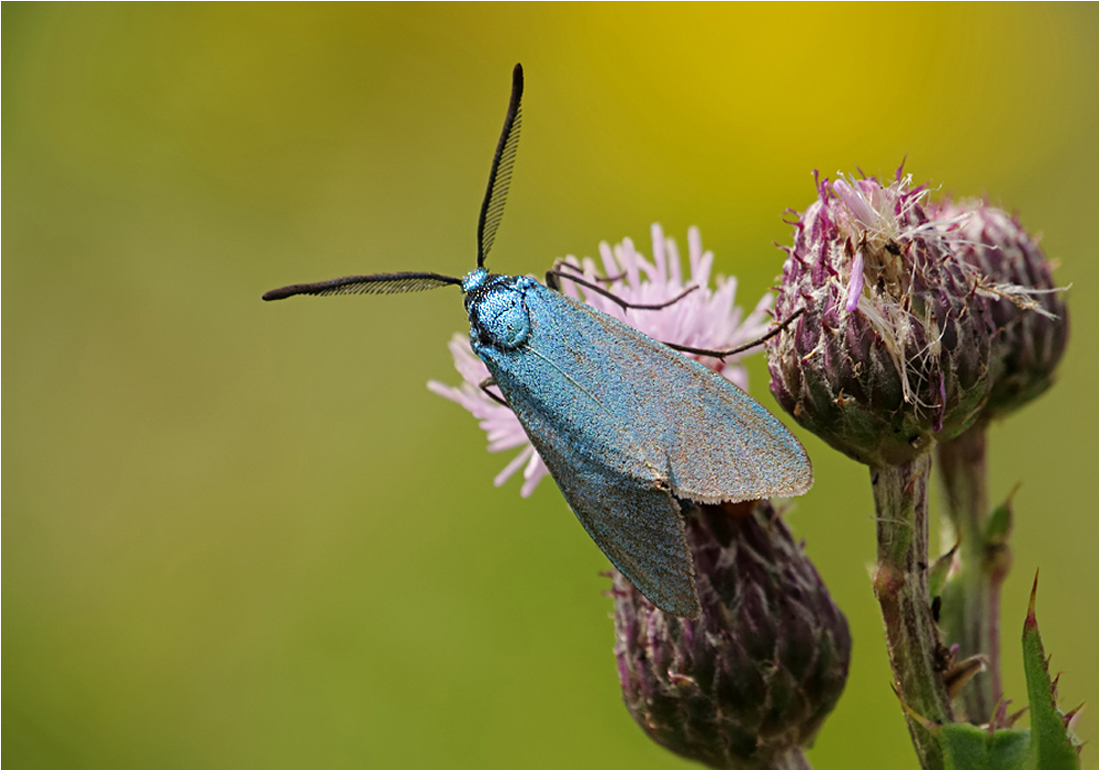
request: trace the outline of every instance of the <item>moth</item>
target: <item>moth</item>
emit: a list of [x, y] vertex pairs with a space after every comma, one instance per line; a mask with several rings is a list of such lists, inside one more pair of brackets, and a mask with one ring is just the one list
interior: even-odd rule
[[518, 146], [524, 78], [520, 64], [513, 69], [511, 97], [479, 215], [477, 267], [461, 278], [426, 272], [361, 275], [275, 289], [262, 296], [268, 302], [297, 295], [394, 294], [454, 285], [461, 289], [469, 320], [471, 346], [492, 374], [481, 388], [513, 410], [578, 520], [612, 563], [657, 607], [679, 616], [697, 618], [700, 613], [692, 557], [686, 542], [682, 502], [719, 503], [801, 495], [812, 485], [812, 465], [798, 440], [761, 405], [730, 382], [677, 350], [723, 357], [760, 342], [729, 351], [709, 351], [662, 343], [607, 315], [559, 292], [562, 280], [570, 280], [613, 299], [623, 307], [658, 311], [682, 298], [691, 288], [665, 304], [631, 305], [559, 263], [547, 273], [545, 286], [530, 276], [493, 275], [484, 267], [503, 214]]

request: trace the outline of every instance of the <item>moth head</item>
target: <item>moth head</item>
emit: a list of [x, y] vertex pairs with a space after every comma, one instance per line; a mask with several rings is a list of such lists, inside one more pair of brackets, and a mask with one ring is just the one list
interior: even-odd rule
[[501, 282], [484, 288], [467, 296], [467, 305], [471, 326], [471, 337], [473, 342], [506, 350], [518, 348], [527, 342], [531, 331], [531, 323], [522, 288], [511, 282]]

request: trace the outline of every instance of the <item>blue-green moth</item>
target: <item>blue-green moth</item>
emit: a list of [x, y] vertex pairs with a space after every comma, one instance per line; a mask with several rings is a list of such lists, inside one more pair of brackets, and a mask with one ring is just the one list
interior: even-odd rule
[[[483, 387], [495, 384], [518, 418], [583, 527], [611, 561], [656, 607], [690, 619], [699, 615], [692, 557], [685, 540], [682, 501], [712, 503], [800, 495], [812, 486], [812, 465], [797, 439], [760, 404], [718, 374], [614, 318], [556, 291], [564, 278], [611, 297], [606, 290], [560, 268], [547, 272], [547, 286], [529, 277], [490, 274], [484, 265], [502, 216], [519, 138], [524, 70], [515, 65], [510, 103], [479, 216], [477, 268], [461, 278], [423, 272], [364, 275], [285, 287], [264, 294], [265, 301], [299, 295], [388, 294], [455, 285], [462, 290], [469, 319], [471, 346], [493, 376]], [[649, 306], [629, 305], [611, 296], [625, 307], [659, 309], [673, 302]], [[721, 356], [735, 352], [701, 352]]]

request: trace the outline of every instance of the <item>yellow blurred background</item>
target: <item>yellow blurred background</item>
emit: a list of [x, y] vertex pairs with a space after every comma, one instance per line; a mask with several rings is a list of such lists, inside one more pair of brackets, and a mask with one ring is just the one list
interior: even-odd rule
[[[1089, 700], [1079, 727], [1086, 766], [1097, 766], [1097, 478], [1097, 5], [89, 5], [3, 4], [3, 479], [3, 733], [5, 766], [691, 767], [647, 740], [620, 704], [603, 558], [547, 480], [528, 501], [490, 481], [510, 457], [490, 454], [473, 418], [425, 389], [427, 379], [458, 382], [445, 343], [466, 322], [457, 291], [263, 304], [259, 294], [279, 285], [375, 271], [430, 270], [459, 276], [474, 265], [476, 219], [516, 60], [527, 70], [523, 136], [507, 212], [490, 263], [499, 272], [541, 274], [556, 256], [595, 254], [598, 242], [631, 236], [647, 255], [652, 221], [685, 246], [687, 226], [698, 225], [722, 272], [740, 276], [742, 305], [751, 307], [777, 276], [790, 230], [779, 217], [814, 200], [811, 170], [891, 174], [905, 156], [915, 178], [959, 195], [987, 195], [1039, 232], [1070, 293], [1073, 333], [1056, 389], [991, 432], [991, 496], [1001, 500], [1017, 482], [1014, 568], [1003, 593], [1006, 688], [1018, 707], [1026, 702], [1018, 642], [1033, 573], [1041, 567], [1038, 619], [1068, 707]], [[878, 611], [865, 570], [875, 551], [867, 470], [799, 431], [816, 465], [817, 485], [788, 516], [851, 624], [855, 643], [849, 687], [809, 756], [817, 767], [907, 766], [916, 763], [890, 683]], [[752, 392], [776, 412], [759, 355], [749, 363]]]

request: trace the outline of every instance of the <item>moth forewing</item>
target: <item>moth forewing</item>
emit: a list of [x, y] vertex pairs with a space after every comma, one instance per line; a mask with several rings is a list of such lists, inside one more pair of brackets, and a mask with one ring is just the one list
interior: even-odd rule
[[[745, 392], [715, 372], [592, 307], [547, 291], [549, 309], [571, 321], [564, 360], [574, 362], [572, 380], [598, 396], [620, 434], [629, 436], [650, 463], [661, 471], [679, 497], [705, 503], [729, 502], [800, 495], [812, 486], [812, 466], [800, 443], [781, 422]], [[532, 325], [532, 345], [540, 345], [542, 328], [554, 329], [562, 325], [540, 326], [535, 319]]]

